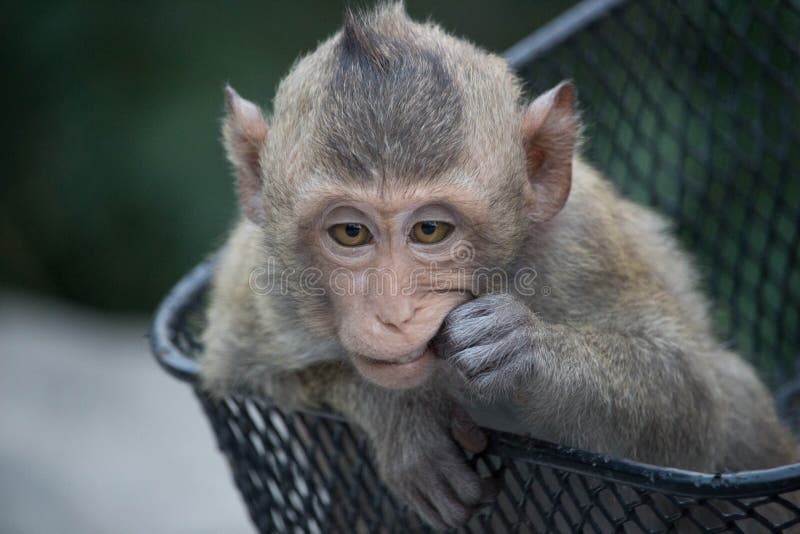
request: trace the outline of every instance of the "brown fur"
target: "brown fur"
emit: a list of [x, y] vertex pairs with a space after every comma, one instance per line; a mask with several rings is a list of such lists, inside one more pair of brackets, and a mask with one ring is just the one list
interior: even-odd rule
[[[244, 216], [221, 253], [212, 291], [203, 361], [203, 386], [217, 396], [233, 392], [269, 395], [288, 406], [330, 406], [362, 427], [373, 443], [377, 464], [387, 483], [437, 527], [463, 523], [488, 490], [466, 465], [453, 439], [479, 449], [483, 437], [460, 416], [455, 398], [509, 405], [526, 431], [553, 441], [658, 464], [708, 471], [752, 469], [796, 461], [795, 444], [776, 418], [770, 396], [750, 366], [713, 339], [705, 301], [697, 292], [695, 272], [658, 215], [620, 198], [607, 181], [576, 155], [580, 126], [574, 107], [574, 87], [565, 84], [525, 106], [519, 83], [502, 60], [447, 34], [434, 25], [412, 23], [397, 4], [359, 18], [349, 14], [343, 30], [297, 63], [279, 87], [270, 123], [233, 92], [229, 93], [225, 143], [237, 173]], [[457, 216], [456, 238], [473, 247], [475, 254], [457, 265], [467, 274], [453, 282], [477, 295], [433, 291], [432, 273], [412, 296], [336, 296], [325, 283], [338, 265], [366, 260], [341, 259], [324, 246], [323, 209], [337, 198], [364, 209], [381, 231], [370, 266], [389, 266], [405, 281], [424, 260], [389, 236], [411, 211], [435, 202]], [[385, 348], [428, 341], [439, 328], [439, 358], [406, 372], [414, 379], [391, 382], [391, 368], [364, 363], [364, 356], [394, 362], [404, 361], [403, 351]], [[485, 266], [513, 275], [533, 266], [537, 272], [534, 295], [509, 287], [499, 296], [469, 285]], [[319, 270], [311, 292], [296, 275], [276, 290], [262, 291], [256, 277], [270, 265], [276, 274]], [[443, 250], [435, 255], [439, 275], [454, 264]], [[409, 305], [418, 315], [398, 314]], [[369, 324], [376, 334], [359, 332]]]

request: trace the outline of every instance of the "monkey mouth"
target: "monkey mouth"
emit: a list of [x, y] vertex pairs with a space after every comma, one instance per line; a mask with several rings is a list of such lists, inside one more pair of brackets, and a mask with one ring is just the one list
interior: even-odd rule
[[357, 370], [368, 380], [389, 389], [407, 389], [419, 385], [430, 373], [434, 359], [434, 352], [426, 346], [420, 350], [403, 357], [387, 360], [373, 358], [358, 354], [352, 358], [353, 363]]
[[404, 365], [413, 363], [423, 357], [430, 348], [428, 344], [420, 349], [399, 357], [384, 359], [371, 357], [361, 354], [356, 355], [370, 365], [387, 365], [391, 366], [398, 365]]

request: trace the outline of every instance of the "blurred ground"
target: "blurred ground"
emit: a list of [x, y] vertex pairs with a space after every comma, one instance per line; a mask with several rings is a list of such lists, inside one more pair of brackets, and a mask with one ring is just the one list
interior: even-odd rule
[[163, 373], [148, 353], [146, 337], [148, 317], [117, 317], [5, 292], [0, 295], [0, 526], [1, 533], [153, 533], [252, 532], [247, 514], [230, 479], [223, 457], [217, 453], [213, 436], [189, 388]]

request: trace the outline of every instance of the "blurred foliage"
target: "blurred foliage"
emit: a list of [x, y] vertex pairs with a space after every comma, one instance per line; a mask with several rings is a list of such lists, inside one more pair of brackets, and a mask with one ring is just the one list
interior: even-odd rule
[[[94, 306], [117, 309], [150, 310], [182, 273], [221, 243], [236, 213], [232, 182], [218, 139], [223, 84], [229, 80], [243, 95], [268, 107], [277, 83], [301, 52], [308, 51], [339, 27], [344, 3], [305, 0], [296, 2], [47, 2], [18, 3], [5, 10], [0, 25], [0, 53], [6, 82], [0, 90], [5, 103], [3, 141], [5, 158], [0, 185], [0, 284], [45, 292]], [[407, 9], [415, 19], [433, 18], [450, 30], [495, 51], [502, 51], [573, 3], [566, 0], [505, 0], [489, 3], [476, 0], [407, 1]]]

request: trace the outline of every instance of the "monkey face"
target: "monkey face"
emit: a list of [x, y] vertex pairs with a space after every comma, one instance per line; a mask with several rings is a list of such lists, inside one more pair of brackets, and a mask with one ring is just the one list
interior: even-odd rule
[[[500, 269], [502, 278], [533, 223], [546, 222], [562, 209], [570, 190], [573, 154], [578, 132], [574, 86], [565, 82], [535, 99], [524, 111], [517, 104], [519, 89], [501, 60], [494, 64], [501, 82], [459, 88], [447, 69], [435, 62], [409, 63], [407, 53], [373, 65], [372, 59], [352, 61], [350, 47], [337, 48], [331, 57], [333, 77], [326, 84], [289, 82], [276, 98], [275, 115], [270, 127], [258, 107], [226, 89], [227, 114], [223, 130], [228, 156], [237, 171], [237, 187], [244, 215], [263, 230], [265, 243], [288, 271], [313, 269], [323, 284], [324, 296], [308, 293], [294, 281], [289, 293], [297, 315], [311, 331], [321, 336], [335, 335], [362, 374], [374, 383], [393, 388], [410, 388], [422, 382], [435, 366], [435, 353], [428, 346], [449, 312], [477, 292], [472, 274], [477, 268]], [[510, 97], [501, 103], [497, 91]]]
[[449, 311], [473, 296], [470, 284], [471, 258], [455, 257], [467, 240], [468, 214], [449, 202], [438, 202], [427, 195], [384, 195], [333, 199], [318, 210], [310, 241], [317, 253], [316, 264], [322, 266], [328, 299], [334, 310], [333, 319], [336, 335], [364, 377], [384, 387], [405, 388], [416, 386], [429, 376], [436, 363], [435, 352], [428, 346]]

